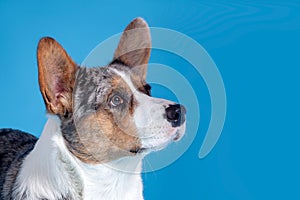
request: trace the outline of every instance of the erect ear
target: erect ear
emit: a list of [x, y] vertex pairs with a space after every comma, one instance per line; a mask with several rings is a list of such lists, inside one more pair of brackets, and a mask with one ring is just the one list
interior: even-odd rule
[[151, 41], [149, 28], [146, 22], [141, 18], [136, 18], [127, 26], [122, 35], [120, 41], [116, 50], [114, 54], [114, 61], [118, 61], [126, 65], [131, 68], [134, 73], [144, 81], [146, 77], [147, 66], [150, 55], [151, 45]]
[[40, 40], [38, 45], [37, 54], [40, 90], [44, 99], [46, 106], [48, 112], [54, 114], [62, 116], [72, 111], [72, 94], [74, 86], [75, 81], [76, 65], [63, 48], [62, 46], [53, 39], [49, 37], [45, 37]]

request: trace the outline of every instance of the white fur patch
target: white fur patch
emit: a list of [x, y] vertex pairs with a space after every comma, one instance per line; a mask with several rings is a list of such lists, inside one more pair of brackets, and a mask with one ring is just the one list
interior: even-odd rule
[[59, 137], [59, 126], [58, 119], [49, 118], [45, 126], [41, 138], [37, 142], [35, 147], [25, 159], [22, 165], [19, 175], [17, 179], [17, 190], [14, 191], [15, 197], [16, 200], [21, 199], [23, 194], [26, 194], [27, 199], [39, 199], [46, 198], [50, 200], [60, 199], [67, 194], [68, 190], [68, 184], [64, 184], [67, 178], [65, 174], [61, 172], [60, 167], [60, 163], [57, 156], [57, 148], [53, 140], [54, 137]]
[[81, 169], [85, 175], [84, 178], [84, 182], [86, 187], [84, 195], [84, 199], [90, 199], [88, 200], [96, 199], [127, 200], [142, 200], [143, 198], [142, 189], [143, 191], [141, 176], [140, 177], [141, 169], [141, 158], [133, 157], [126, 157], [116, 161], [112, 161], [112, 162], [101, 165], [90, 165], [82, 163], [79, 163]]

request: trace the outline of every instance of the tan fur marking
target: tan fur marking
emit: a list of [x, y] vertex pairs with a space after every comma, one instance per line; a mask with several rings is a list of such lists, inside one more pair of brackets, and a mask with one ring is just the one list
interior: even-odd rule
[[81, 121], [80, 126], [77, 130], [80, 138], [80, 142], [84, 145], [82, 151], [86, 152], [87, 157], [81, 156], [75, 152], [75, 155], [81, 160], [86, 163], [104, 163], [126, 156], [130, 156], [134, 155], [129, 151], [132, 149], [138, 149], [141, 145], [138, 138], [134, 136], [136, 129], [130, 121], [132, 119], [125, 120], [124, 124], [120, 126], [120, 124], [114, 118], [112, 114], [108, 111], [103, 110], [99, 110], [99, 111], [86, 117], [85, 119]]
[[[127, 109], [123, 112], [117, 111], [113, 114], [111, 110], [106, 105], [100, 105], [97, 111], [89, 114], [78, 122], [76, 125], [76, 129], [82, 146], [77, 151], [71, 152], [82, 161], [86, 163], [91, 163], [95, 164], [100, 163], [104, 163], [126, 156], [132, 156], [135, 154], [129, 151], [141, 148], [141, 144], [137, 135], [137, 129], [133, 120], [134, 107], [131, 107], [130, 102], [126, 107]], [[126, 82], [119, 76], [112, 77], [112, 86], [110, 94], [117, 90], [121, 90], [131, 96], [132, 92]]]

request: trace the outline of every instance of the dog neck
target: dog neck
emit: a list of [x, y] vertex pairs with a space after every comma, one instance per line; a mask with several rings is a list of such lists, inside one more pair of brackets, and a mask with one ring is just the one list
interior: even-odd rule
[[122, 199], [139, 200], [143, 200], [142, 189], [143, 191], [141, 176], [141, 164], [142, 156], [131, 157], [127, 157], [107, 163], [94, 165], [83, 163], [68, 151], [60, 130], [60, 121], [56, 118], [50, 117], [45, 126], [41, 136], [32, 152], [25, 158], [16, 183], [13, 195], [15, 200], [24, 199], [34, 200], [39, 199], [59, 200], [68, 199], [77, 200], [108, 199], [117, 200]]

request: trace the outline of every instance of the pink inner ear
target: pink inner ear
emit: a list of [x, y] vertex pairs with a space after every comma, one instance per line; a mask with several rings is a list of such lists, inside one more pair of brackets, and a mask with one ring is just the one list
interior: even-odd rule
[[58, 94], [60, 94], [64, 92], [64, 88], [60, 83], [56, 83], [55, 85], [55, 89], [54, 93], [57, 95]]
[[63, 93], [66, 92], [66, 84], [65, 86], [63, 82], [58, 79], [60, 78], [55, 77], [52, 83], [51, 82], [53, 90], [54, 91], [52, 91], [54, 95], [56, 100], [60, 98]]

